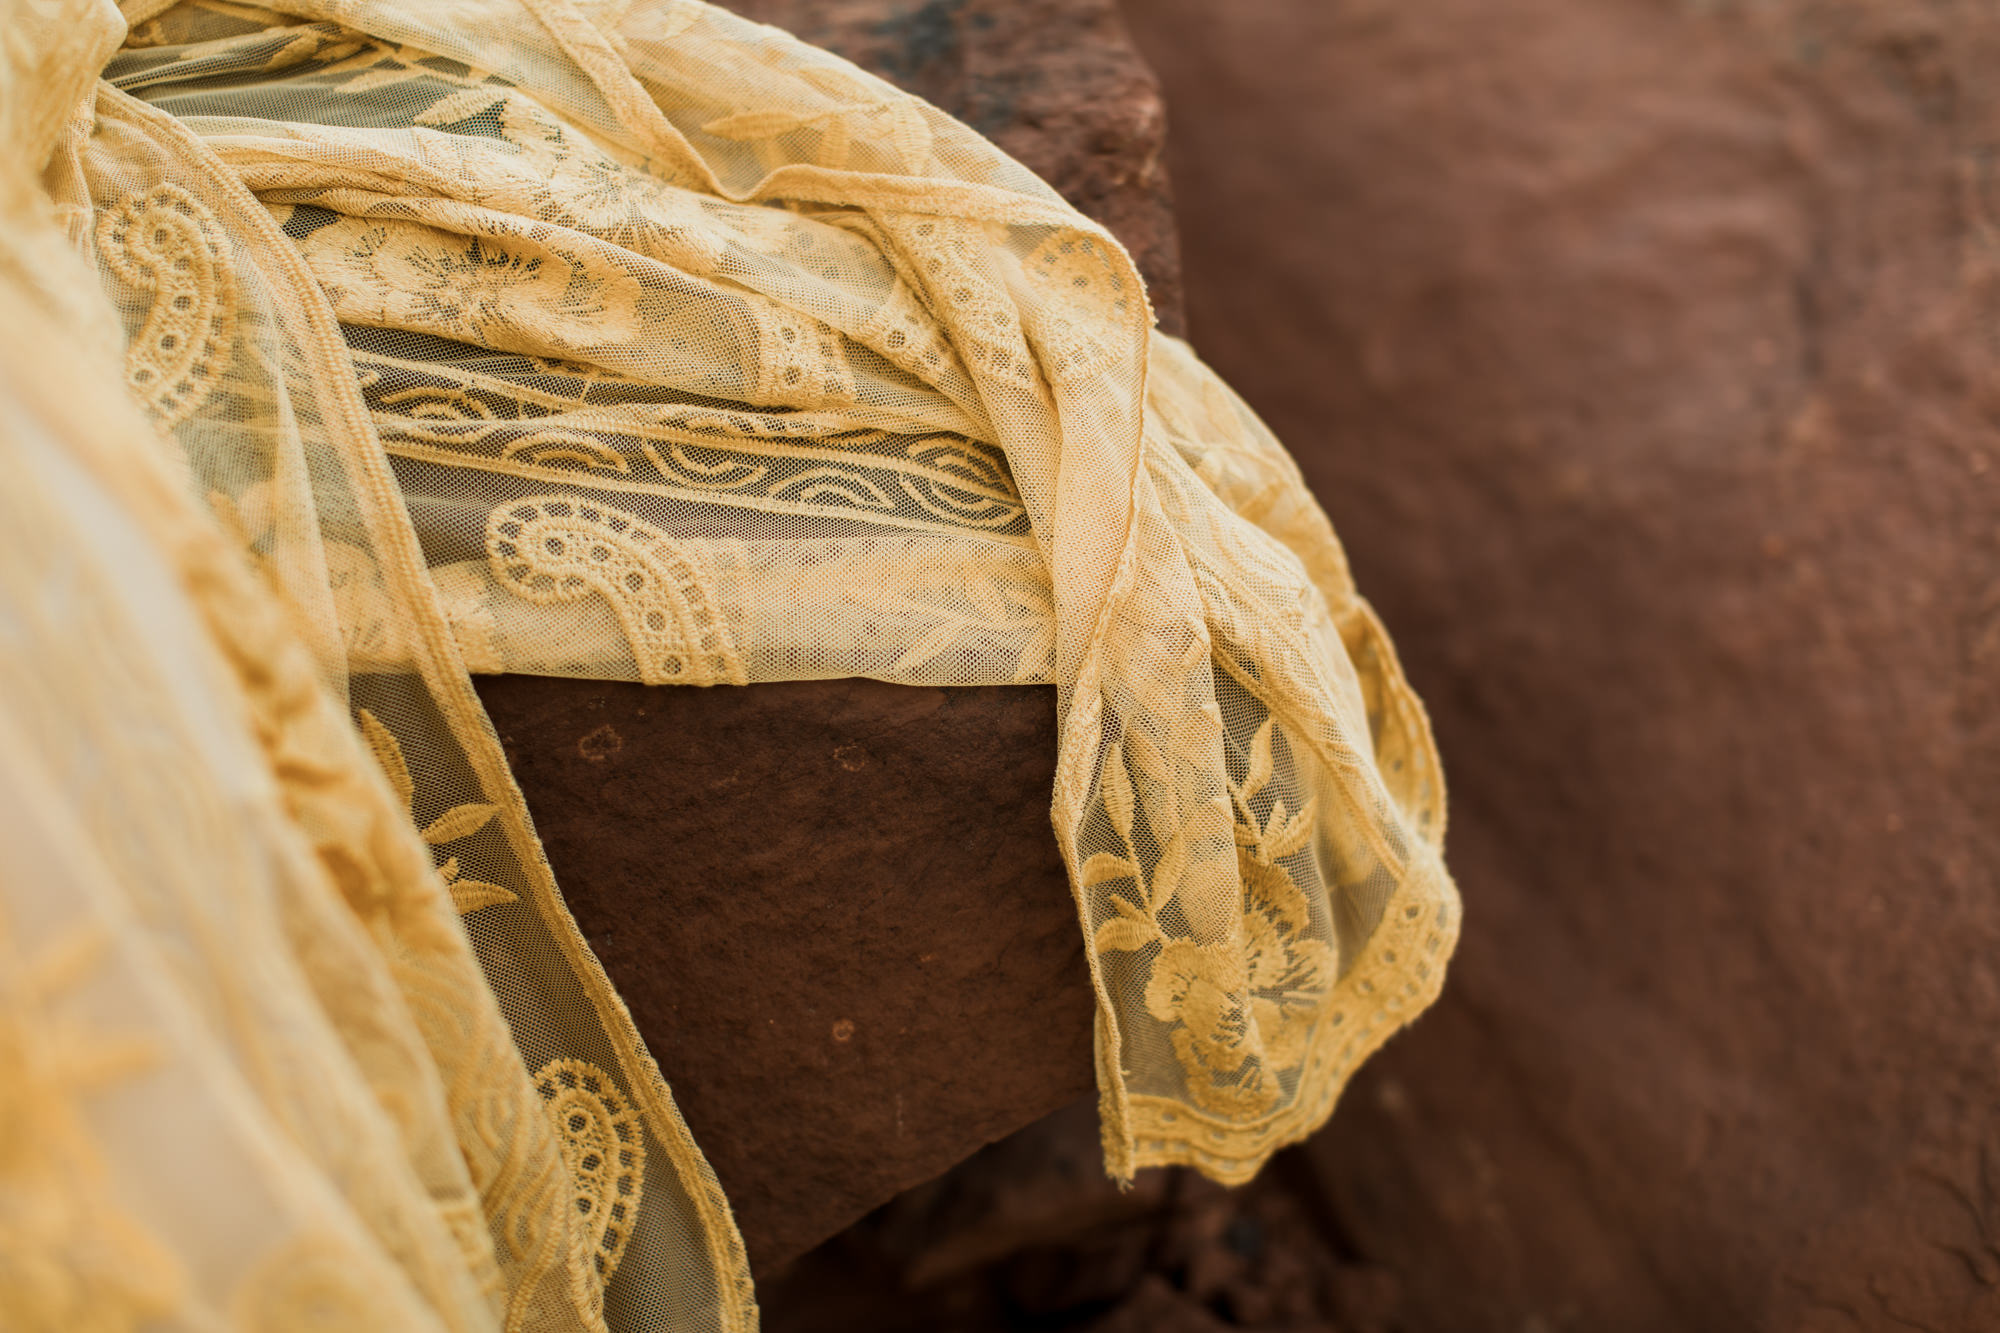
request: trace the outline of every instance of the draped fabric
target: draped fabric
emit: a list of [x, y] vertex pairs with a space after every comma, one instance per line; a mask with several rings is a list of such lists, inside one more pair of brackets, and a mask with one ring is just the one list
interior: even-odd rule
[[1184, 345], [1153, 330], [1141, 281], [1118, 243], [970, 130], [832, 56], [693, 0], [178, 0], [0, 0], [0, 1016], [0, 1308], [23, 1327], [753, 1329], [756, 1303], [729, 1209], [643, 1043], [565, 908], [468, 673], [512, 671], [707, 686], [856, 675], [912, 684], [1053, 683], [1061, 711], [1052, 825], [1070, 873], [1097, 1001], [1097, 1069], [1107, 1170], [1182, 1163], [1232, 1183], [1323, 1122], [1354, 1067], [1436, 995], [1459, 915], [1440, 857], [1443, 791], [1426, 721], [1319, 508], [1280, 445]]

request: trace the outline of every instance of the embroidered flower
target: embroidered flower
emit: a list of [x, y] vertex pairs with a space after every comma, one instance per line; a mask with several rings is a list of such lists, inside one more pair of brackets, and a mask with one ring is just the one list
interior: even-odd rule
[[1186, 1078], [1189, 1099], [1205, 1109], [1236, 1118], [1263, 1114], [1285, 1095], [1283, 1080], [1305, 1064], [1316, 1023], [1325, 1009], [1337, 972], [1336, 948], [1315, 925], [1310, 902], [1282, 861], [1309, 848], [1316, 819], [1313, 801], [1291, 813], [1281, 797], [1260, 818], [1251, 807], [1274, 777], [1273, 722], [1268, 719], [1252, 738], [1243, 782], [1231, 782], [1237, 849], [1234, 878], [1241, 888], [1237, 911], [1216, 924], [1228, 937], [1208, 942], [1168, 935], [1159, 913], [1185, 893], [1185, 885], [1227, 874], [1214, 861], [1191, 862], [1187, 832], [1174, 835], [1147, 873], [1132, 842], [1133, 796], [1125, 770], [1125, 750], [1145, 750], [1137, 733], [1109, 750], [1100, 788], [1109, 823], [1124, 844], [1125, 856], [1101, 852], [1082, 867], [1084, 885], [1132, 883], [1141, 891], [1137, 901], [1115, 888], [1108, 893], [1112, 912], [1094, 936], [1100, 951], [1157, 948], [1144, 993], [1147, 1013], [1170, 1028], [1169, 1039]]
[[485, 206], [565, 226], [689, 272], [711, 274], [727, 243], [707, 222], [696, 196], [621, 162], [563, 124], [538, 102], [515, 89], [483, 85], [457, 91], [433, 104], [414, 120], [417, 125], [450, 131], [443, 144], [428, 151], [440, 166], [473, 180], [472, 197]]
[[371, 233], [349, 248], [338, 268], [358, 271], [367, 281], [391, 326], [409, 326], [499, 350], [564, 355], [627, 340], [637, 334], [639, 288], [635, 277], [615, 264], [566, 253], [527, 234], [464, 237], [426, 227], [370, 227]]
[[[1243, 955], [1231, 944], [1201, 945], [1184, 938], [1168, 941], [1155, 961], [1145, 992], [1147, 1011], [1160, 1022], [1185, 1024], [1202, 1050], [1213, 1053], [1238, 1044], [1241, 1030], [1241, 1011], [1244, 988]], [[1239, 1055], [1225, 1067], [1234, 1068], [1243, 1058]]]

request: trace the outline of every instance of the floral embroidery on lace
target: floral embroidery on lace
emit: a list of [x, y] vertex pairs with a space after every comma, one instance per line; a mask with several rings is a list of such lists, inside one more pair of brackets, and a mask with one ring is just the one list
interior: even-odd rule
[[617, 614], [646, 684], [746, 684], [745, 668], [731, 635], [716, 612], [709, 590], [713, 581], [692, 554], [630, 514], [578, 496], [533, 496], [495, 508], [487, 524], [487, 549], [495, 579], [518, 595], [542, 606], [572, 601], [594, 594], [603, 597]]
[[477, 182], [469, 186], [469, 196], [489, 207], [512, 211], [569, 227], [698, 274], [712, 274], [727, 245], [723, 238], [705, 222], [695, 197], [630, 168], [566, 129], [558, 118], [518, 89], [482, 84], [446, 95], [414, 118], [413, 124], [431, 129], [498, 122], [499, 142], [515, 150], [506, 158], [489, 137], [451, 133], [448, 149], [463, 156]]
[[590, 1310], [601, 1311], [603, 1290], [622, 1259], [634, 1229], [643, 1194], [645, 1149], [638, 1113], [603, 1070], [586, 1061], [570, 1058], [551, 1061], [535, 1073], [535, 1084], [558, 1131], [565, 1163], [573, 1181], [575, 1210], [586, 1222], [581, 1239], [593, 1246], [589, 1267], [572, 1265], [572, 1282], [596, 1281], [585, 1294]]
[[929, 383], [935, 383], [941, 374], [956, 363], [941, 328], [908, 283], [897, 277], [887, 297], [858, 335], [859, 340], [902, 369]]
[[638, 337], [640, 284], [630, 271], [605, 261], [578, 237], [537, 221], [515, 218], [492, 219], [489, 231], [468, 235], [386, 214], [364, 217], [339, 215], [297, 242], [343, 321], [373, 326], [422, 329], [485, 347], [563, 356]]
[[142, 328], [130, 343], [126, 359], [128, 384], [164, 427], [177, 424], [196, 410], [220, 382], [233, 353], [235, 325], [235, 282], [217, 222], [207, 208], [178, 186], [162, 183], [141, 196], [128, 197], [107, 208], [98, 224], [97, 237], [103, 261], [121, 281], [153, 298]]
[[[1047, 200], [1005, 197], [1015, 171], [929, 111], [692, 1], [533, 0], [517, 28], [476, 0], [439, 0], [408, 12], [336, 0], [331, 9], [410, 39], [310, 76], [337, 114], [269, 152], [225, 131], [212, 144], [291, 229], [355, 341], [412, 358], [368, 391], [382, 439], [400, 462], [458, 468], [454, 503], [415, 516], [462, 543], [465, 506], [489, 518], [488, 562], [455, 559], [474, 596], [552, 638], [570, 621], [492, 596], [488, 570], [535, 602], [604, 596], [623, 623], [641, 679], [712, 680], [740, 672], [724, 623], [762, 675], [776, 664], [761, 604], [741, 591], [750, 561], [714, 533], [782, 531], [796, 581], [836, 588], [837, 565], [805, 540], [821, 530], [982, 531], [962, 577], [909, 541], [917, 578], [883, 577], [841, 609], [898, 677], [1056, 679], [1068, 685], [1057, 819], [1098, 951], [1119, 977], [1099, 992], [1107, 1161], [1120, 1177], [1148, 1161], [1248, 1164], [1313, 1126], [1357, 1057], [1434, 992], [1456, 905], [1434, 857], [1405, 867], [1410, 841], [1369, 762], [1435, 789], [1430, 740], [1365, 609], [1331, 591], [1342, 563], [1295, 471], [1246, 415], [1243, 432], [1275, 458], [1230, 505], [1298, 554], [1336, 608], [1331, 616], [1285, 551], [1227, 519], [1212, 490], [1143, 470], [1127, 497], [1123, 450], [1145, 376], [1141, 284], [1115, 243]], [[422, 804], [433, 861], [402, 857], [394, 883], [430, 888], [433, 863], [464, 912], [514, 895], [461, 877], [460, 861], [521, 890], [522, 905], [474, 919], [489, 955], [509, 961], [515, 922], [553, 927], [611, 1042], [582, 1044], [643, 1107], [656, 1149], [689, 1182], [695, 1153], [636, 1037], [566, 915], [426, 595], [419, 552], [385, 483], [358, 500], [382, 535], [352, 546], [341, 492], [322, 485], [328, 583], [343, 623], [385, 627], [377, 654], [395, 671], [417, 658], [454, 737], [411, 726], [403, 748], [371, 715], [361, 725], [405, 804]], [[597, 1273], [595, 1241], [573, 1243], [568, 1170], [523, 1069], [512, 1066], [511, 1108], [538, 1133], [532, 1208], [515, 1196], [514, 1139], [470, 1099], [453, 1102], [502, 1246], [527, 1284], [562, 1282], [550, 1257], [565, 1244]], [[353, 475], [390, 482], [341, 380], [337, 336], [301, 340], [281, 310], [274, 345], [312, 365], [338, 450]], [[331, 333], [310, 280], [233, 212], [238, 181], [211, 195], [182, 162], [180, 179], [217, 206], [243, 264], [273, 265], [313, 316], [296, 328]], [[713, 1185], [692, 1187], [731, 1326], [751, 1309], [740, 1251]], [[1045, 518], [1054, 499], [1090, 499], [1037, 580], [1017, 558], [1036, 548], [1022, 492]], [[1126, 546], [1102, 618], [1084, 622], [1098, 586], [1061, 571], [1122, 531]], [[813, 312], [939, 393], [876, 393], [884, 369], [796, 310]], [[453, 810], [429, 788], [462, 747], [481, 783]], [[820, 416], [735, 410], [762, 380], [773, 402], [861, 402]], [[1045, 413], [1045, 383], [1091, 382], [1090, 412]], [[862, 238], [852, 263], [792, 240], [832, 226]], [[699, 540], [689, 549], [577, 494], [606, 497]], [[1015, 477], [994, 440], [1055, 447]], [[659, 1209], [620, 1281], [648, 1283]], [[814, 161], [851, 172], [796, 171], [753, 192], [753, 170]], [[363, 696], [399, 727], [428, 715], [373, 691]], [[739, 439], [694, 425], [696, 412], [747, 422]], [[635, 255], [722, 281], [685, 286]], [[266, 68], [277, 40], [262, 37], [237, 74]], [[274, 421], [247, 393], [230, 424]], [[412, 330], [428, 339], [357, 337], [362, 325]], [[1220, 687], [1239, 692], [1227, 730], [1212, 698]], [[865, 556], [881, 570], [904, 539], [894, 534]], [[1175, 388], [1180, 400], [1224, 392], [1203, 379]], [[526, 850], [518, 867], [490, 853], [507, 840]], [[350, 616], [357, 600], [409, 614]], [[247, 270], [240, 293], [265, 307]]]
[[877, 601], [886, 610], [890, 604], [936, 622], [896, 659], [890, 669], [899, 677], [921, 679], [938, 659], [982, 655], [1018, 645], [1013, 682], [1040, 683], [1051, 679], [1056, 618], [1050, 588], [1046, 580], [1012, 577], [1007, 567], [967, 558], [953, 567], [939, 569], [942, 587], [949, 590], [946, 604], [904, 593]]
[[1170, 839], [1149, 876], [1143, 872], [1133, 838], [1135, 799], [1121, 746], [1114, 744], [1104, 767], [1104, 806], [1127, 854], [1097, 853], [1084, 864], [1080, 877], [1085, 886], [1128, 879], [1138, 888], [1136, 897], [1116, 892], [1107, 895], [1114, 913], [1100, 923], [1093, 940], [1098, 951], [1158, 948], [1145, 989], [1146, 1012], [1171, 1028], [1171, 1044], [1186, 1076], [1189, 1098], [1199, 1107], [1238, 1119], [1271, 1110], [1283, 1094], [1280, 1077], [1293, 1075], [1305, 1061], [1313, 1026], [1326, 1004], [1338, 969], [1335, 945], [1315, 936], [1309, 902], [1283, 862], [1309, 851], [1315, 827], [1313, 802], [1293, 814], [1278, 797], [1260, 818], [1253, 807], [1273, 777], [1273, 720], [1267, 718], [1253, 737], [1245, 779], [1229, 783], [1242, 896], [1230, 937], [1210, 943], [1168, 935], [1160, 915], [1196, 876], [1216, 868], [1192, 863], [1184, 832]]
[[30, 953], [20, 949], [8, 921], [0, 916], [0, 1201], [0, 1313], [9, 1329], [127, 1333], [174, 1309], [185, 1276], [164, 1249], [119, 1207], [106, 1184], [104, 1163], [79, 1113], [79, 1099], [155, 1064], [160, 1053], [144, 1039], [105, 1038], [66, 1012], [78, 987], [102, 964], [109, 941], [96, 927], [78, 927]]
[[[402, 804], [414, 814], [415, 784], [399, 742], [391, 731], [367, 709], [359, 709], [357, 719], [362, 735]], [[419, 829], [422, 840], [435, 850], [475, 834], [486, 827], [498, 813], [498, 807], [490, 803], [473, 802], [456, 805]], [[463, 877], [458, 857], [447, 855], [437, 870], [460, 916], [490, 905], [517, 901], [518, 895], [500, 885]]]

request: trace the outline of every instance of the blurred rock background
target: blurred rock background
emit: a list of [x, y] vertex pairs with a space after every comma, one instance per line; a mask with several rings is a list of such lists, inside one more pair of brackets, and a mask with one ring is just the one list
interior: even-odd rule
[[[1298, 455], [1433, 713], [1452, 788], [1451, 860], [1467, 901], [1466, 931], [1443, 1001], [1365, 1071], [1323, 1133], [1234, 1195], [1164, 1172], [1124, 1196], [1101, 1183], [1087, 1105], [1015, 1136], [763, 1281], [767, 1327], [1558, 1333], [1562, 1330], [1977, 1330], [2000, 1325], [2000, 530], [2000, 8], [1956, 0], [1126, 0], [1123, 18], [1164, 87], [1189, 336]], [[978, 0], [882, 4], [949, 30]]]
[[1367, 1072], [1309, 1153], [1358, 1252], [1399, 1279], [1398, 1326], [1415, 1330], [1992, 1328], [2000, 1325], [2000, 1060], [2000, 817], [2000, 7], [1919, 0], [1236, 0], [1133, 0], [1126, 12], [1166, 91], [1193, 340], [1297, 453], [1433, 711], [1452, 789], [1451, 860], [1467, 900], [1467, 929], [1443, 1003]]

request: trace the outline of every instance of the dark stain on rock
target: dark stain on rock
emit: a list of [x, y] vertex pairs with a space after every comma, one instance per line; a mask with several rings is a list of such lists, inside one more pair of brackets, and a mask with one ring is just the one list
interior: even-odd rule
[[581, 756], [590, 762], [601, 764], [617, 754], [624, 746], [623, 738], [611, 724], [605, 723], [587, 733], [578, 740], [576, 748]]
[[876, 60], [882, 74], [895, 82], [909, 83], [934, 66], [960, 55], [959, 17], [966, 0], [927, 0], [912, 11], [898, 7], [873, 27], [872, 32], [885, 43]]

